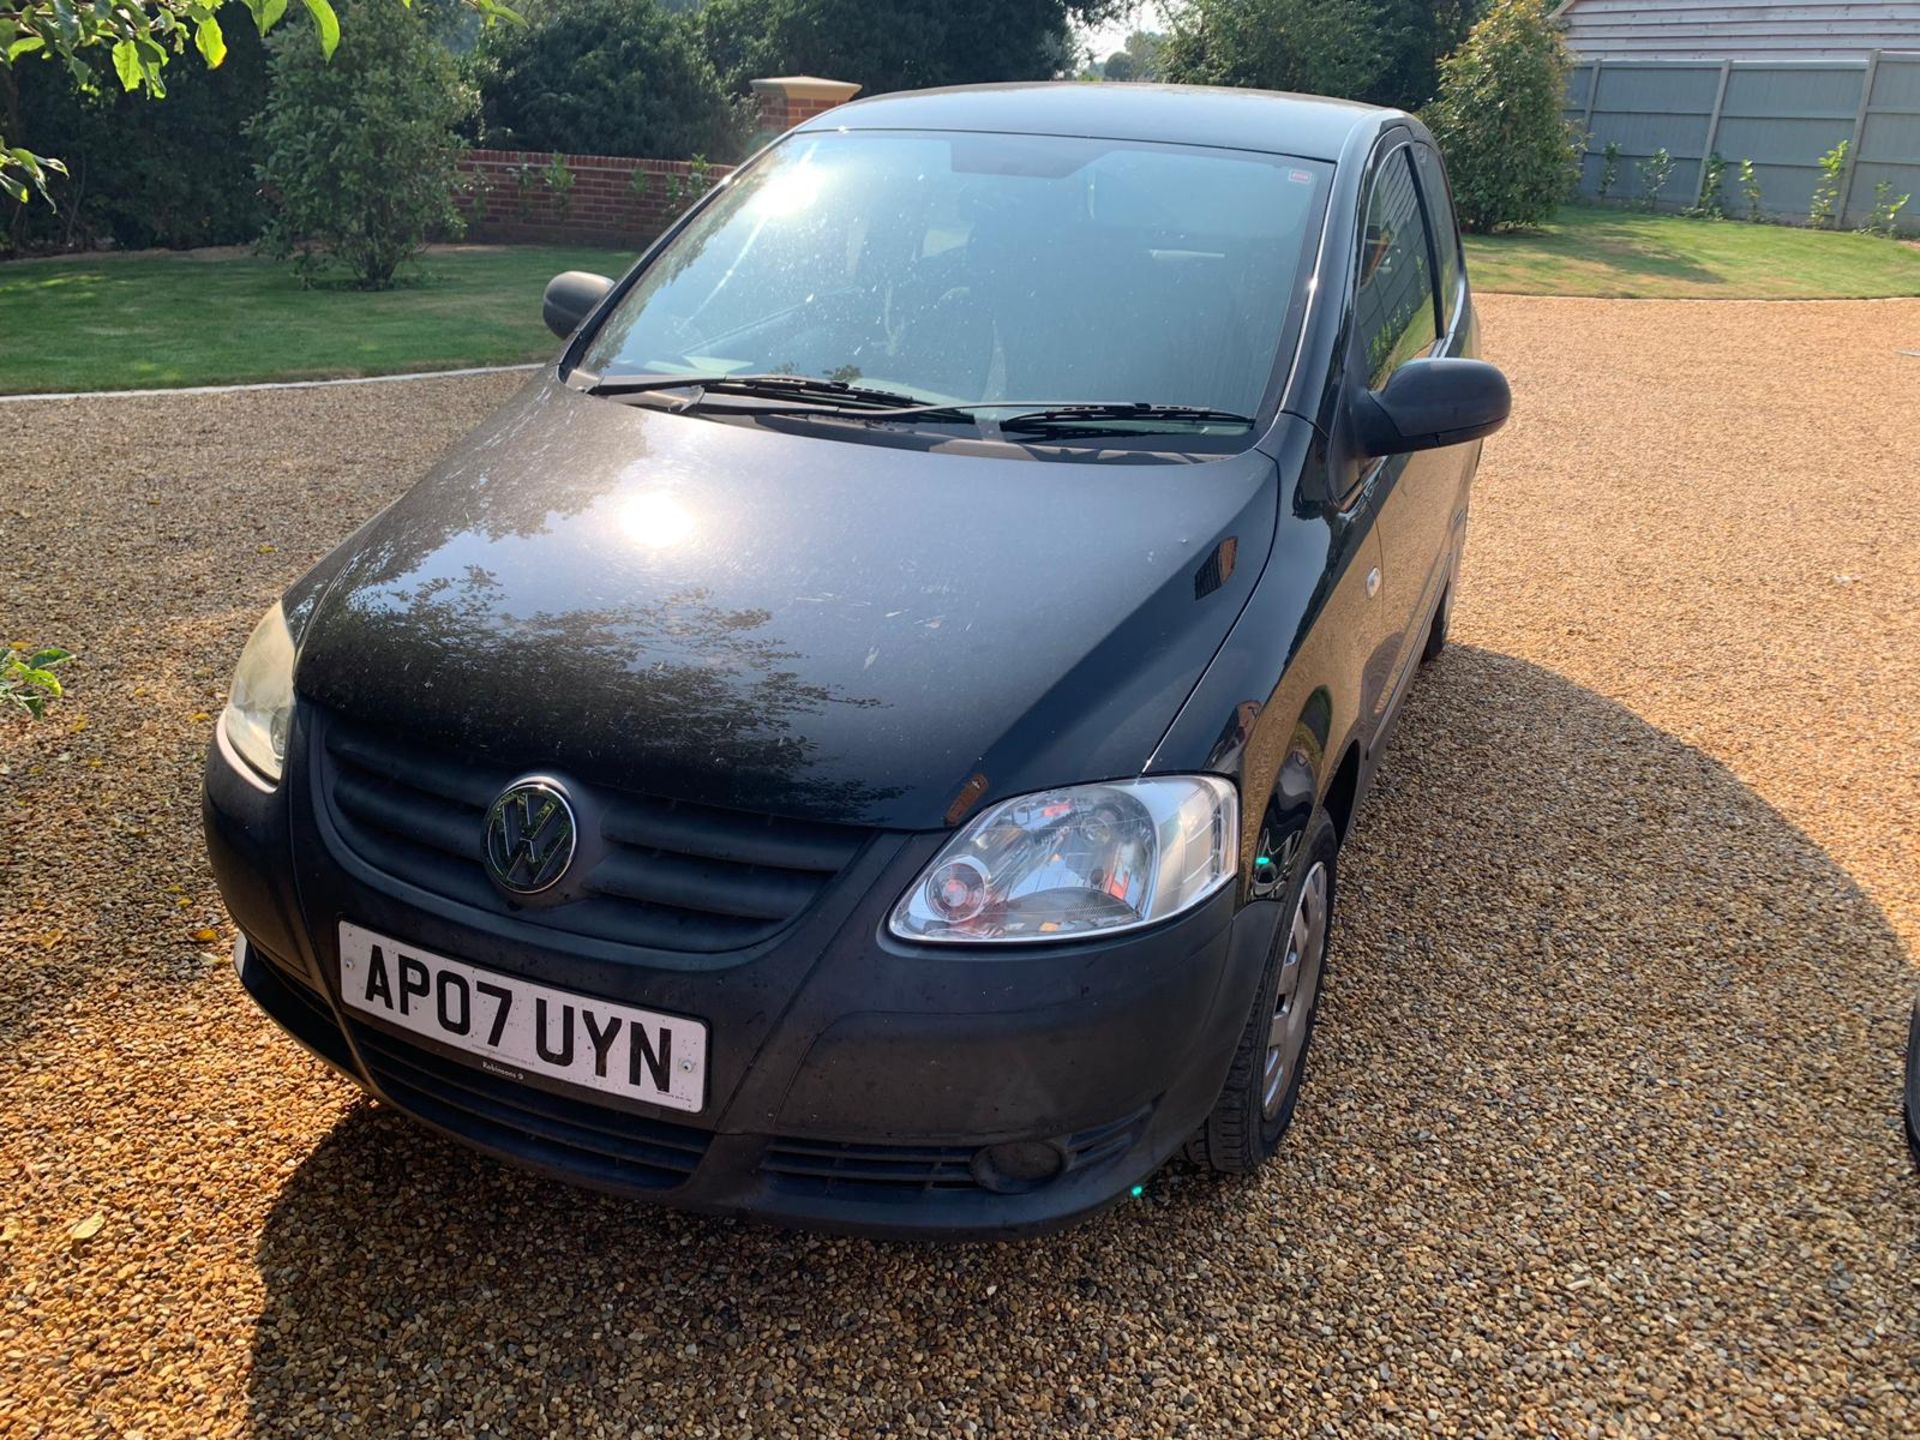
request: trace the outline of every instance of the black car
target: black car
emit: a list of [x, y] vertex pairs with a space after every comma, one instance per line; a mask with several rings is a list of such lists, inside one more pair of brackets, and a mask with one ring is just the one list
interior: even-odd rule
[[839, 108], [791, 132], [705, 197], [618, 282], [568, 274], [546, 296], [564, 352], [426, 479], [321, 561], [261, 621], [241, 658], [207, 769], [204, 822], [246, 989], [280, 1026], [361, 1086], [455, 1138], [564, 1178], [693, 1208], [863, 1231], [1001, 1234], [1059, 1224], [1126, 1195], [1180, 1149], [1222, 1171], [1250, 1171], [1276, 1148], [1298, 1097], [1327, 945], [1339, 848], [1419, 665], [1443, 646], [1481, 440], [1507, 417], [1507, 383], [1482, 361], [1442, 160], [1419, 122], [1396, 111], [1266, 93], [1066, 84], [907, 93]]

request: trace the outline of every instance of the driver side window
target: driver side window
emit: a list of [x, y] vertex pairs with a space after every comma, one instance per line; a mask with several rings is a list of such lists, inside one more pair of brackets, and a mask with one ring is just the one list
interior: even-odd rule
[[1366, 211], [1354, 312], [1354, 362], [1361, 367], [1370, 388], [1380, 390], [1393, 370], [1407, 360], [1426, 354], [1438, 338], [1429, 245], [1413, 173], [1410, 146], [1402, 146], [1384, 160], [1375, 175]]

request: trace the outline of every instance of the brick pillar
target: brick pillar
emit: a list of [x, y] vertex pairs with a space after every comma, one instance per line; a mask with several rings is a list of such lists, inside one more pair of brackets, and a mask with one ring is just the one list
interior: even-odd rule
[[857, 83], [838, 81], [808, 76], [788, 76], [752, 80], [751, 85], [759, 106], [759, 130], [763, 138], [771, 138], [852, 98], [862, 88]]

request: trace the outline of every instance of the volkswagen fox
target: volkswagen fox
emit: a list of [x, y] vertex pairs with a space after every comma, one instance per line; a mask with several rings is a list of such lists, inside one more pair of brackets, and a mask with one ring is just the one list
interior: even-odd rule
[[1390, 109], [1254, 92], [1070, 84], [905, 93], [840, 107], [789, 132], [703, 197], [619, 279], [563, 274], [544, 298], [560, 354], [422, 481], [321, 560], [264, 615], [242, 652], [205, 772], [205, 830], [246, 990], [275, 1023], [364, 1089], [456, 1140], [561, 1178], [688, 1208], [866, 1233], [999, 1235], [1053, 1228], [1125, 1196], [1179, 1151], [1223, 1172], [1250, 1172], [1276, 1149], [1299, 1100], [1336, 905], [1339, 852], [1420, 666], [1444, 647], [1482, 439], [1508, 417], [1507, 382], [1483, 361], [1442, 158], [1418, 120]]

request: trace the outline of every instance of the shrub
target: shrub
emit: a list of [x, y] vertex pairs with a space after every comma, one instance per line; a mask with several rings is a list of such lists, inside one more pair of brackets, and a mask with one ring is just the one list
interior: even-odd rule
[[554, 197], [557, 210], [563, 220], [570, 215], [574, 175], [561, 153], [555, 152], [541, 174], [546, 189]]
[[1746, 218], [1753, 223], [1760, 223], [1764, 218], [1762, 207], [1762, 192], [1753, 160], [1744, 158], [1740, 163], [1739, 178], [1741, 194], [1746, 207]]
[[1476, 0], [1372, 0], [1385, 64], [1373, 85], [1353, 98], [1414, 111], [1430, 103], [1436, 94], [1440, 59], [1458, 47], [1468, 34], [1470, 23], [1479, 7]]
[[1863, 228], [1864, 232], [1890, 239], [1895, 238], [1899, 214], [1912, 198], [1910, 193], [1894, 196], [1892, 181], [1883, 180], [1876, 183], [1874, 192], [1875, 200], [1868, 222]]
[[444, 48], [433, 39], [422, 13], [382, 0], [349, 0], [341, 25], [342, 39], [331, 61], [297, 28], [278, 31], [271, 45], [269, 105], [252, 130], [261, 153], [259, 177], [275, 208], [262, 244], [269, 254], [298, 257], [304, 277], [325, 264], [344, 265], [363, 288], [387, 288], [400, 264], [413, 257], [435, 232], [458, 234], [462, 225], [454, 205], [460, 144], [453, 130], [473, 104]]
[[1621, 148], [1618, 142], [1611, 141], [1604, 147], [1602, 168], [1599, 182], [1598, 195], [1600, 199], [1606, 199], [1617, 181], [1621, 156]]
[[1164, 51], [1165, 77], [1175, 82], [1261, 88], [1351, 97], [1370, 92], [1383, 74], [1388, 60], [1372, 5], [1365, 0], [1196, 0], [1172, 13], [1173, 26]]
[[[795, 74], [819, 75], [861, 84], [866, 94], [970, 82], [1048, 78], [1072, 66], [1075, 57], [1069, 22], [1076, 18], [1105, 18], [1118, 8], [1111, 0], [994, 0], [989, 4], [964, 4], [949, 0], [891, 0], [878, 6], [871, 0], [704, 0], [694, 20], [704, 50], [729, 92], [744, 93], [751, 78]], [[714, 146], [689, 146], [675, 152], [675, 159], [698, 147], [714, 154]]]
[[[1435, 92], [1439, 59], [1464, 39], [1473, 5], [1466, 0], [1191, 0], [1169, 9], [1172, 30], [1162, 58], [1164, 78], [1189, 82], [1252, 86], [1327, 94], [1413, 110], [1430, 102]], [[1117, 78], [1109, 62], [1108, 78]]]
[[1642, 209], [1650, 213], [1656, 211], [1674, 167], [1674, 160], [1665, 148], [1661, 147], [1639, 165], [1640, 187], [1639, 204]]
[[[69, 173], [48, 177], [51, 205], [30, 204], [13, 210], [11, 240], [17, 248], [84, 247], [108, 242], [123, 248], [200, 246], [251, 242], [265, 222], [245, 127], [266, 101], [266, 48], [250, 22], [227, 26], [225, 62], [215, 70], [195, 63], [169, 67], [165, 103], [124, 90], [107, 45], [83, 52], [82, 70], [93, 89], [85, 93], [69, 70], [56, 63], [21, 58], [11, 70], [18, 89], [18, 137], [7, 142], [62, 155]], [[0, 79], [0, 130], [11, 127]]]
[[515, 215], [523, 221], [531, 216], [533, 196], [542, 183], [542, 170], [528, 161], [508, 168], [508, 173], [512, 179], [515, 197]]
[[1717, 152], [1712, 152], [1703, 160], [1701, 186], [1695, 203], [1686, 213], [1697, 218], [1724, 219], [1727, 215], [1724, 187], [1726, 160]]
[[556, 0], [533, 14], [527, 29], [498, 27], [483, 34], [474, 54], [472, 73], [480, 92], [482, 143], [498, 148], [680, 159], [695, 152], [737, 157], [745, 134], [742, 111], [728, 100], [715, 69], [700, 50], [690, 18], [664, 10], [652, 0]]
[[25, 653], [8, 646], [0, 656], [0, 714], [15, 715], [23, 714], [36, 719], [42, 717], [47, 700], [60, 698], [64, 692], [61, 683], [52, 671], [73, 658], [70, 652], [58, 647], [44, 647]]
[[1577, 152], [1573, 131], [1562, 115], [1568, 57], [1548, 13], [1548, 0], [1494, 0], [1460, 49], [1442, 61], [1439, 96], [1423, 116], [1445, 152], [1459, 221], [1467, 229], [1481, 233], [1504, 227], [1537, 225], [1550, 218], [1565, 189], [1565, 179]]
[[1809, 224], [1815, 228], [1823, 228], [1833, 221], [1845, 171], [1850, 142], [1844, 140], [1820, 157], [1819, 163], [1822, 174], [1813, 191], [1809, 212]]

